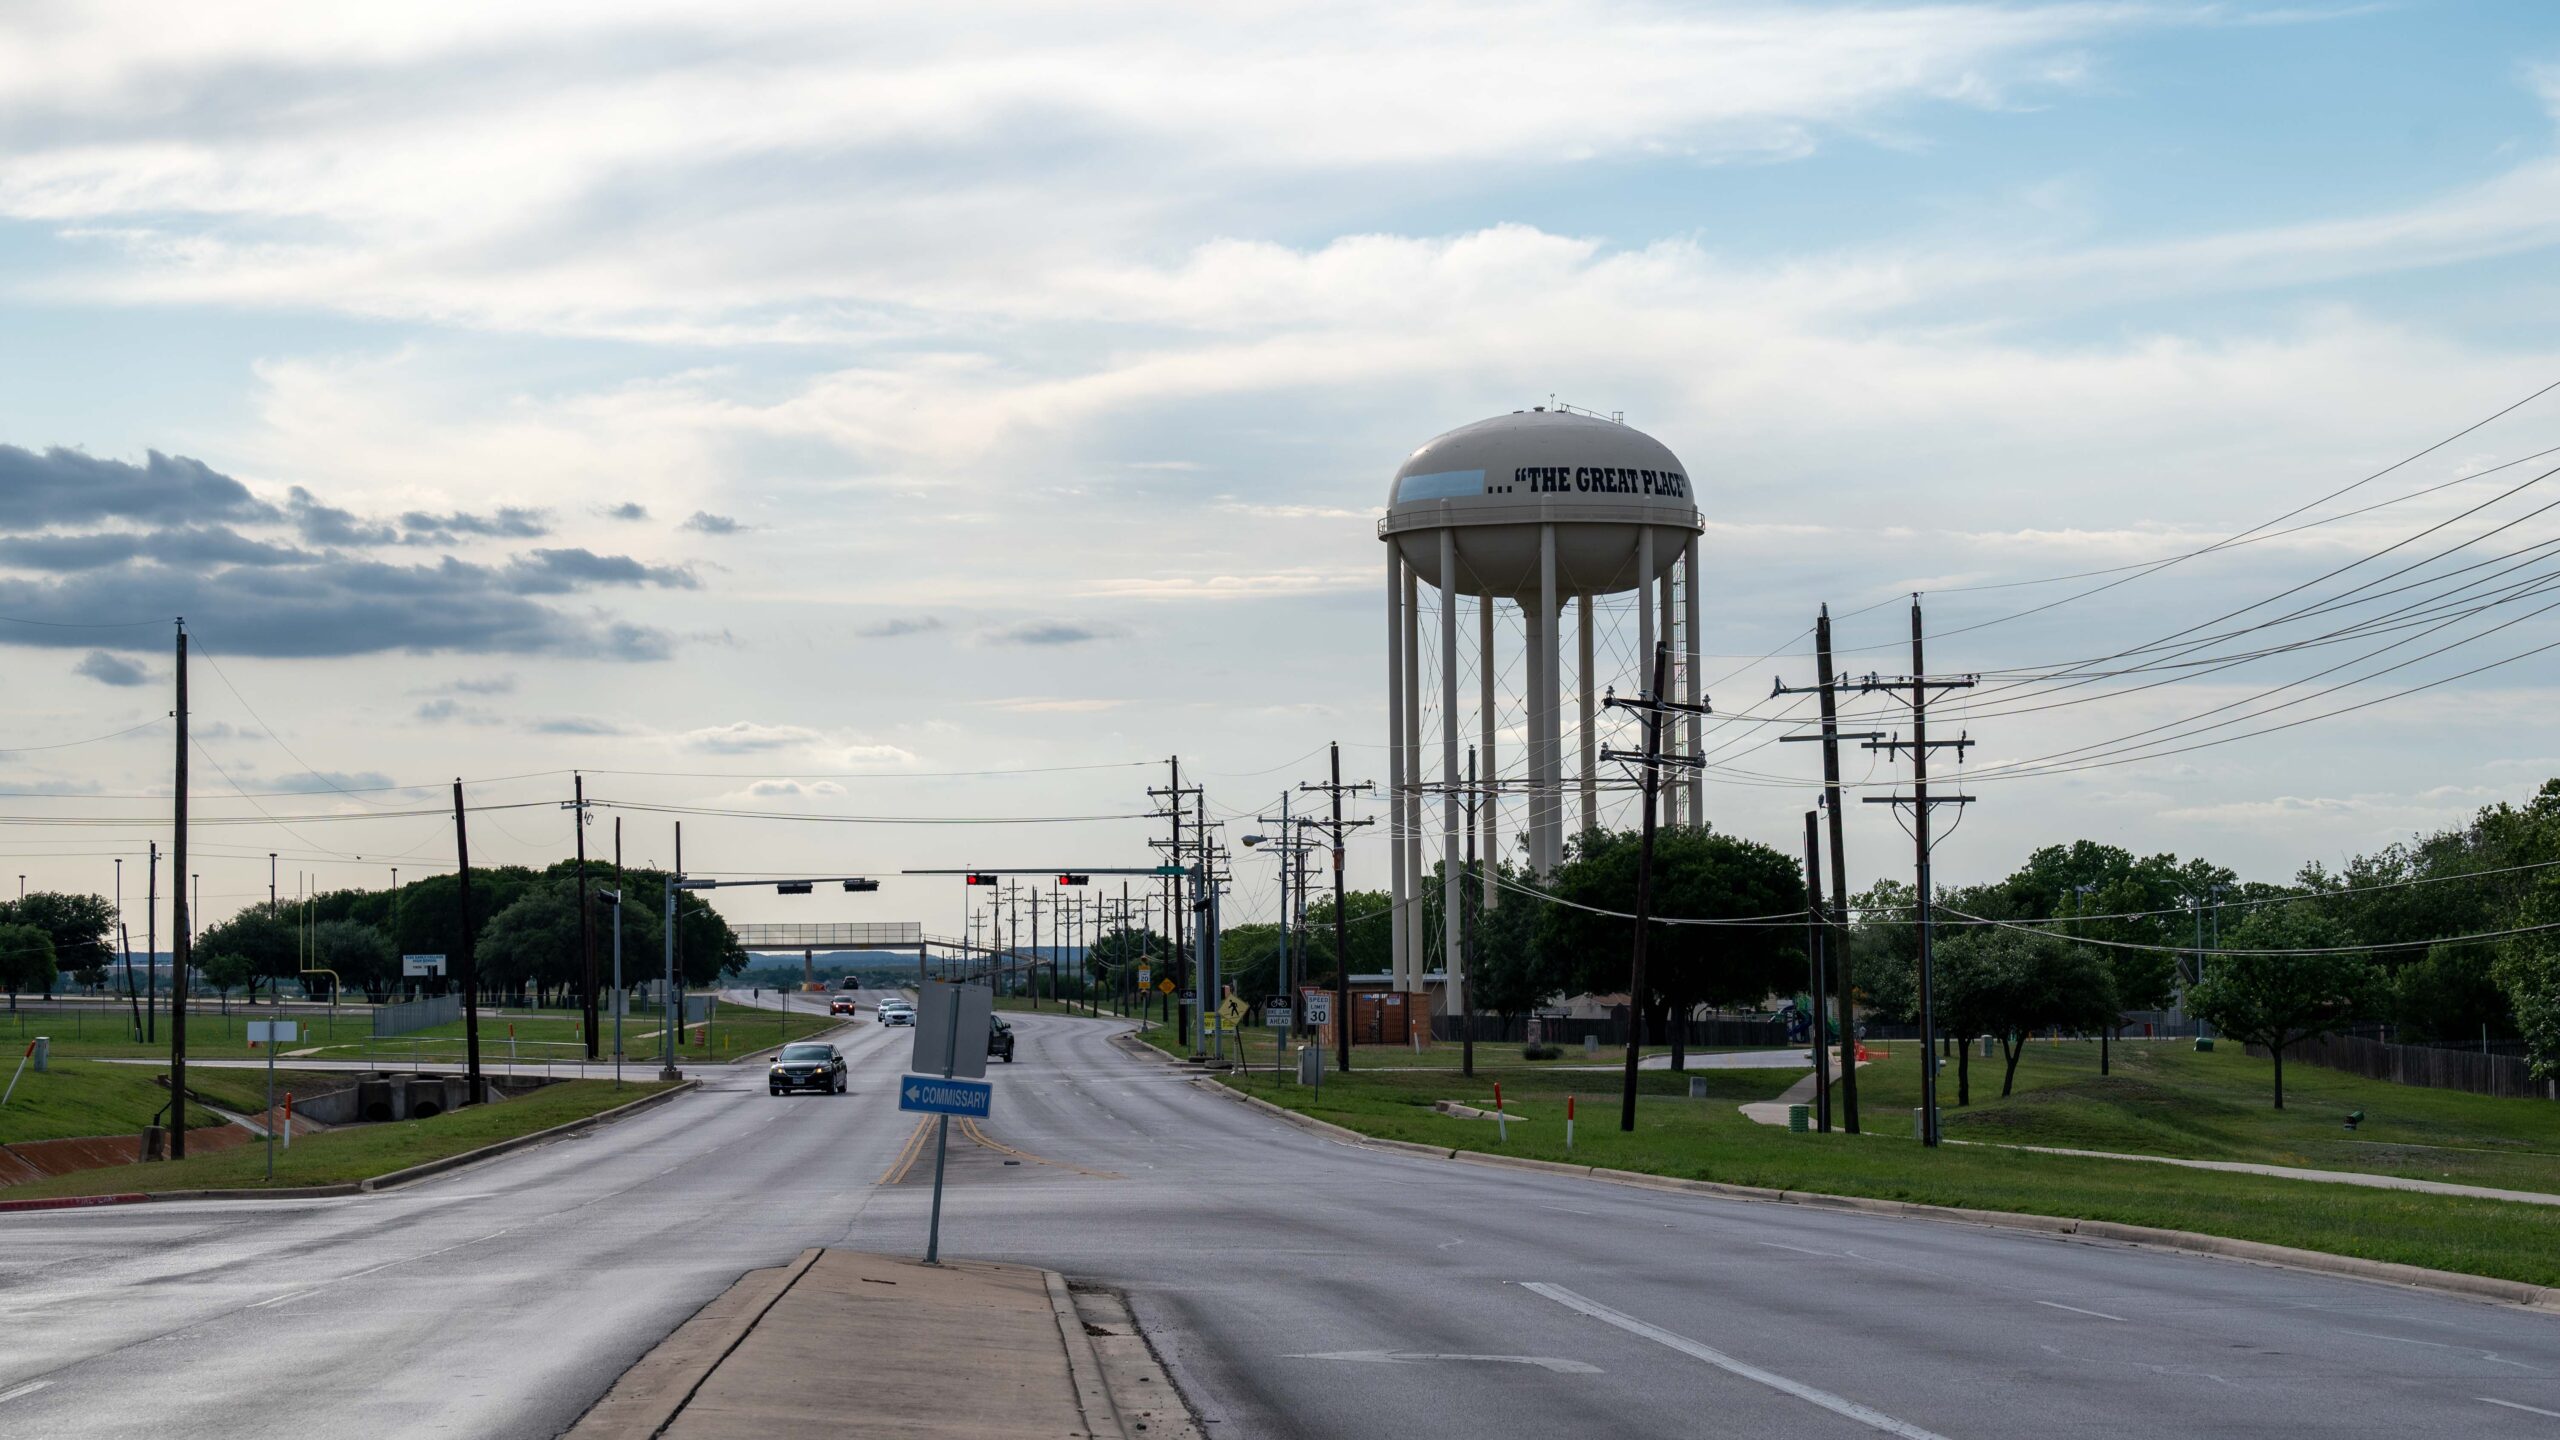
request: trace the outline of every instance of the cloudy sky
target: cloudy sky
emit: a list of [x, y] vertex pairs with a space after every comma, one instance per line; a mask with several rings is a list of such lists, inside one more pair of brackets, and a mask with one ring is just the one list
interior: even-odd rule
[[[1207, 779], [1212, 813], [1252, 817], [1340, 738], [1351, 778], [1384, 777], [1379, 505], [1401, 455], [1443, 428], [1551, 398], [1624, 415], [1684, 458], [1706, 508], [1717, 823], [1791, 846], [1815, 755], [1772, 740], [1770, 679], [1805, 680], [1808, 621], [1828, 601], [1855, 668], [1902, 666], [1903, 591], [1927, 590], [1933, 666], [1992, 676], [1965, 716], [1982, 798], [1942, 854], [1952, 877], [2006, 869], [2028, 845], [2085, 836], [2217, 857], [2263, 879], [2452, 820], [2560, 771], [2537, 561], [2560, 533], [2527, 457], [2560, 444], [2560, 392], [2468, 429], [2560, 378], [2560, 16], [2544, 4], [1301, 4], [859, 7], [797, 3], [136, 4], [15, 4], [0, 21], [0, 737], [6, 849], [32, 885], [98, 886], [165, 827], [170, 616], [192, 630], [205, 909], [263, 898], [267, 855], [334, 886], [451, 864], [440, 784], [475, 781], [474, 859], [544, 861], [566, 850], [571, 768], [601, 809], [593, 844], [664, 863], [676, 806], [697, 873], [1149, 862], [1141, 811], [1169, 753]], [[858, 901], [741, 900], [738, 918], [953, 918], [959, 890], [913, 882]], [[2190, 631], [2188, 669], [2031, 676]], [[1862, 807], [1850, 839], [1858, 883], [1908, 857], [1880, 807]], [[1244, 860], [1239, 907], [1268, 909], [1269, 862]], [[2249, 541], [2157, 571], [2118, 570], [2241, 536]]]

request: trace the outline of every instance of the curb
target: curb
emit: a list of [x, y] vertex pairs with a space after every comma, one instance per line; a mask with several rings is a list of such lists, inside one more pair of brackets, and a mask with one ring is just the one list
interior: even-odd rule
[[[594, 1406], [564, 1433], [564, 1439], [607, 1440], [645, 1440], [662, 1432], [690, 1402], [710, 1375], [726, 1360], [825, 1251], [811, 1247], [781, 1267], [765, 1272], [777, 1278], [771, 1292], [721, 1316], [709, 1313], [728, 1295], [718, 1296], [671, 1333], [621, 1377]], [[684, 1358], [668, 1360], [651, 1372], [652, 1360], [680, 1339], [686, 1342]]]
[[1119, 1436], [1123, 1440], [1134, 1440], [1128, 1423], [1119, 1413], [1091, 1339], [1075, 1306], [1064, 1277], [1058, 1271], [1043, 1269], [1042, 1274], [1064, 1350], [1070, 1381], [1088, 1433], [1094, 1436]]
[[1892, 1218], [1961, 1224], [2179, 1252], [2427, 1290], [2560, 1314], [2560, 1288], [2233, 1238], [2097, 1220], [1972, 1209], [1815, 1192], [1781, 1190], [1562, 1163], [1372, 1137], [1308, 1117], [1220, 1084], [1215, 1088], [1248, 1105], [1330, 1138], [1363, 1148], [1500, 1169], [1538, 1173], [1736, 1201], [1782, 1204]]
[[137, 1203], [147, 1201], [154, 1197], [141, 1193], [122, 1193], [116, 1194], [7, 1201], [0, 1201], [0, 1213], [15, 1213], [70, 1208]]
[[700, 1078], [688, 1078], [665, 1090], [589, 1116], [457, 1154], [355, 1182], [353, 1192], [370, 1193], [403, 1185], [486, 1159], [494, 1158], [511, 1152], [612, 1121], [664, 1103], [700, 1087]]

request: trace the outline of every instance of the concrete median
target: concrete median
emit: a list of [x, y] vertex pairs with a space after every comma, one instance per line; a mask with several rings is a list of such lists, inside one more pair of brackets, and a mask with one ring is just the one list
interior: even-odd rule
[[[913, 1260], [846, 1251], [810, 1250], [785, 1266], [749, 1273], [641, 1360], [567, 1434], [570, 1440], [785, 1440], [805, 1436], [1097, 1437], [1178, 1436], [1190, 1427], [1187, 1415], [1162, 1413], [1173, 1390], [1159, 1369], [1098, 1356], [1095, 1337], [1114, 1331], [1085, 1321], [1061, 1276], [1035, 1268], [963, 1260], [930, 1267]], [[858, 1357], [866, 1383], [847, 1386], [848, 1357]], [[1135, 1385], [1129, 1406], [1114, 1395]]]

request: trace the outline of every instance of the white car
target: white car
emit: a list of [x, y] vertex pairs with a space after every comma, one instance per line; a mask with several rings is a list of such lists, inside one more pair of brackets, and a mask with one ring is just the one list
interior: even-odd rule
[[877, 1007], [878, 1023], [884, 1026], [914, 1026], [916, 1019], [915, 1011], [910, 1003], [900, 1000], [881, 1001]]

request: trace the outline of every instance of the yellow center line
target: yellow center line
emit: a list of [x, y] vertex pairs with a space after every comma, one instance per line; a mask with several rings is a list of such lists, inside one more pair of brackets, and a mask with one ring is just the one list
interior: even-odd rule
[[1010, 1147], [987, 1136], [974, 1118], [959, 1119], [958, 1126], [965, 1137], [985, 1147], [1032, 1163], [1066, 1169], [1092, 1178], [1111, 1179], [1126, 1178], [1118, 1173], [1091, 1169], [1068, 1162], [1042, 1157]]
[[920, 1117], [915, 1127], [888, 1169], [876, 1184], [885, 1186], [901, 1183], [920, 1155], [926, 1132], [931, 1123], [931, 1117]]

